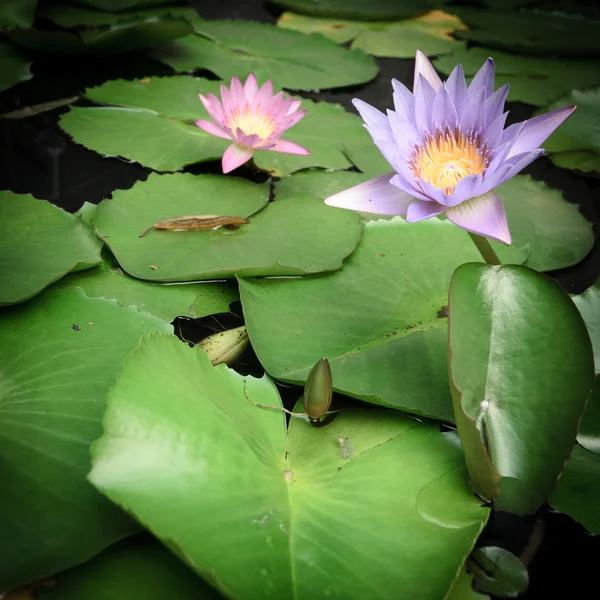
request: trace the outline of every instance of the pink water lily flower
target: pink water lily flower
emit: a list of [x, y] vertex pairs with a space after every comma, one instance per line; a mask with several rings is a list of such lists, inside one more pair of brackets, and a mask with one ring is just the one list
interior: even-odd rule
[[494, 62], [490, 57], [477, 73], [468, 88], [461, 64], [454, 69], [447, 81], [443, 82], [424, 53], [417, 51], [413, 94], [400, 82], [392, 80], [395, 111], [388, 110], [386, 115], [357, 98], [353, 101], [375, 143], [394, 171], [327, 198], [326, 204], [364, 212], [406, 216], [407, 222], [416, 222], [445, 213], [448, 219], [468, 232], [510, 244], [511, 238], [505, 211], [500, 196], [493, 190], [518, 173], [543, 153], [539, 146], [576, 109], [572, 105], [504, 128], [508, 112], [503, 111], [509, 88], [508, 83], [494, 92]]
[[196, 125], [210, 134], [227, 139], [231, 139], [234, 143], [227, 148], [222, 159], [223, 172], [228, 173], [251, 159], [256, 150], [265, 150], [300, 155], [310, 155], [309, 150], [293, 142], [279, 139], [284, 132], [303, 118], [306, 112], [298, 110], [302, 101], [291, 98], [284, 98], [283, 91], [273, 95], [273, 83], [269, 79], [259, 90], [255, 76], [252, 72], [243, 86], [237, 77], [232, 78], [230, 89], [221, 84], [221, 101], [213, 94], [199, 96], [205, 108], [214, 121], [202, 120], [196, 121]]

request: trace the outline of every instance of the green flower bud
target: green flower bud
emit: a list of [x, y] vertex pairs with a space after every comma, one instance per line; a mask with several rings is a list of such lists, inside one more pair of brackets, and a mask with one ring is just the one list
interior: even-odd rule
[[304, 409], [311, 422], [318, 422], [321, 417], [326, 414], [329, 409], [332, 399], [332, 377], [329, 363], [327, 358], [321, 358], [314, 366], [309, 375], [305, 386], [304, 397]]

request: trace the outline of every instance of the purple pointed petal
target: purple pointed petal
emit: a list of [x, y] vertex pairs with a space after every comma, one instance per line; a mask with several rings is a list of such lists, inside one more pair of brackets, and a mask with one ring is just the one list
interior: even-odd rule
[[252, 158], [254, 152], [250, 149], [241, 147], [236, 144], [232, 144], [226, 149], [222, 158], [222, 169], [225, 174], [230, 172], [243, 164]]
[[197, 120], [195, 123], [198, 127], [210, 134], [216, 136], [227, 139], [232, 139], [228, 132], [218, 125], [211, 121], [205, 120]]
[[395, 79], [392, 79], [392, 86], [394, 91], [393, 96], [395, 111], [400, 115], [402, 115], [412, 123], [414, 124], [415, 120], [415, 102], [413, 94], [408, 89], [405, 85]]
[[395, 141], [375, 140], [374, 142], [384, 157], [395, 171], [398, 171], [405, 162], [406, 162], [401, 151], [398, 147]]
[[293, 142], [279, 139], [280, 140], [276, 140], [270, 150], [277, 152], [290, 154], [301, 155], [309, 155], [310, 153], [307, 149]]
[[431, 201], [435, 201], [440, 204], [445, 205], [447, 200], [447, 196], [443, 190], [422, 179], [419, 179], [416, 185], [427, 198]]
[[507, 244], [511, 244], [511, 237], [504, 208], [500, 196], [496, 193], [491, 191], [466, 201], [459, 205], [446, 210], [446, 215], [449, 220], [466, 231], [487, 237]]
[[488, 125], [483, 141], [486, 146], [490, 149], [495, 149], [498, 143], [502, 136], [506, 119], [509, 113], [507, 111], [499, 116], [492, 122]]
[[382, 112], [363, 101], [359, 99], [353, 99], [352, 102], [363, 119], [369, 132], [374, 140], [378, 140], [393, 141], [393, 137], [388, 119]]
[[415, 120], [417, 128], [420, 133], [433, 133], [432, 112], [433, 105], [436, 95], [435, 90], [421, 74], [419, 84], [415, 93]]
[[462, 114], [464, 108], [468, 100], [468, 92], [464, 73], [462, 65], [458, 64], [454, 69], [447, 80], [444, 85], [447, 90], [454, 105], [459, 119]]
[[512, 156], [536, 149], [549, 137], [551, 133], [567, 119], [575, 110], [576, 106], [568, 106], [539, 116], [524, 122], [524, 126], [509, 154], [509, 158]]
[[431, 199], [418, 189], [415, 185], [411, 183], [411, 180], [406, 178], [403, 174], [398, 172], [391, 178], [390, 183], [400, 189], [419, 200], [424, 201], [431, 201]]
[[459, 204], [469, 199], [482, 194], [482, 178], [481, 174], [472, 174], [464, 177], [455, 187], [454, 192], [445, 198], [444, 206], [449, 207], [457, 206]]
[[413, 92], [415, 93], [420, 85], [419, 76], [422, 76], [432, 87], [436, 91], [440, 89], [443, 85], [441, 80], [427, 56], [421, 51], [417, 49], [416, 56], [416, 62], [415, 66]]
[[454, 129], [457, 124], [457, 113], [453, 103], [447, 90], [443, 86], [438, 92], [433, 103], [432, 115], [433, 125], [435, 129], [444, 129], [447, 127]]
[[488, 98], [486, 102], [486, 125], [489, 126], [503, 114], [505, 102], [510, 88], [509, 84], [506, 84], [501, 87]]
[[469, 95], [472, 98], [476, 97], [481, 93], [483, 93], [483, 98], [487, 99], [493, 94], [494, 86], [495, 66], [492, 58], [488, 58], [474, 77], [468, 89]]
[[408, 222], [413, 223], [434, 217], [440, 214], [446, 210], [446, 207], [436, 202], [430, 202], [417, 202], [409, 205], [406, 218]]
[[407, 152], [412, 146], [420, 141], [420, 135], [411, 122], [401, 115], [393, 111], [389, 110], [388, 113], [388, 122], [392, 132], [394, 142], [402, 152]]
[[[490, 174], [494, 173], [505, 163], [514, 144], [524, 124], [520, 123], [512, 132], [513, 137], [507, 141], [502, 143], [499, 147], [495, 148], [492, 153], [492, 159], [486, 171]], [[504, 135], [502, 139], [504, 140]]]
[[489, 189], [492, 189], [498, 186], [512, 178], [538, 158], [544, 154], [543, 149], [538, 149], [533, 151], [524, 153], [510, 159], [511, 164], [507, 165], [509, 168], [504, 172], [495, 174], [491, 179]]
[[392, 185], [389, 182], [394, 173], [387, 173], [331, 196], [326, 199], [325, 203], [332, 206], [370, 213], [394, 215], [405, 215], [408, 208], [416, 199]]
[[463, 134], [467, 135], [473, 132], [483, 131], [485, 124], [485, 90], [480, 89], [474, 94], [469, 93], [468, 100], [464, 107], [460, 122], [460, 129]]

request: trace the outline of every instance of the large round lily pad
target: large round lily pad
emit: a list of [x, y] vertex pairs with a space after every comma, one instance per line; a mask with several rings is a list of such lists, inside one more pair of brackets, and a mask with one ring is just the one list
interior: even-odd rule
[[[192, 281], [248, 275], [299, 275], [341, 268], [343, 259], [353, 251], [361, 235], [360, 217], [350, 212], [332, 208], [313, 198], [301, 195], [268, 204], [269, 184], [255, 184], [231, 177], [208, 175], [175, 174], [161, 176], [152, 174], [146, 182], [138, 182], [131, 190], [115, 192], [112, 200], [105, 201], [98, 207], [94, 220], [96, 230], [106, 241], [121, 267], [135, 277], [161, 282]], [[182, 231], [150, 231], [142, 239], [138, 235], [159, 220], [193, 214], [225, 215], [249, 218], [250, 222], [242, 225], [236, 230], [220, 229]]]
[[43, 200], [38, 200], [29, 195], [18, 195], [8, 191], [1, 191], [0, 197], [0, 306], [21, 302], [30, 298], [70, 271], [88, 268], [101, 262], [100, 252], [102, 244], [93, 234], [90, 228], [78, 218]]
[[0, 311], [0, 360], [2, 367], [0, 382], [0, 530], [2, 539], [11, 541], [0, 548], [0, 590], [34, 581], [85, 561], [110, 544], [136, 530], [137, 525], [98, 493], [85, 479], [90, 467], [89, 445], [100, 433], [100, 420], [105, 407], [105, 396], [122, 367], [123, 358], [138, 346], [141, 337], [153, 331], [168, 332], [172, 327], [156, 317], [136, 311], [134, 307], [122, 308], [114, 300], [90, 299], [80, 290], [60, 290], [51, 288], [27, 303]]
[[327, 596], [351, 599], [405, 597], [428, 600], [445, 596], [487, 519], [488, 511], [471, 492], [464, 474], [462, 451], [435, 426], [423, 424], [390, 411], [367, 409], [344, 410], [328, 427], [315, 428], [303, 420], [293, 419], [287, 433], [283, 413], [254, 406], [243, 394], [265, 405], [281, 405], [274, 385], [268, 378], [247, 380], [245, 392], [243, 378], [223, 365], [213, 369], [206, 356], [168, 336], [154, 336], [126, 361], [124, 371], [110, 394], [102, 438], [94, 444], [91, 482], [111, 499], [129, 510], [188, 564], [229, 597], [244, 599], [305, 599]]
[[319, 33], [339, 43], [345, 43], [353, 39], [351, 48], [363, 50], [374, 56], [406, 58], [414, 58], [416, 48], [420, 49], [429, 56], [447, 54], [464, 47], [465, 43], [456, 40], [451, 33], [465, 27], [457, 17], [439, 10], [435, 10], [411, 19], [377, 22], [345, 21], [340, 19], [311, 17], [285, 12], [278, 21], [277, 25], [282, 28], [295, 30], [305, 33]]
[[297, 90], [325, 89], [360, 84], [371, 80], [377, 75], [378, 68], [373, 58], [362, 51], [343, 48], [321, 36], [307, 35], [275, 27], [270, 24], [235, 20], [213, 21], [193, 20], [194, 33], [150, 52], [151, 56], [165, 63], [178, 71], [191, 71], [197, 69], [206, 69], [227, 80], [237, 76], [243, 79], [252, 72], [261, 80], [272, 79], [277, 86]]
[[457, 64], [461, 64], [467, 76], [474, 76], [488, 57], [493, 57], [495, 63], [497, 84], [510, 83], [510, 88], [508, 101], [520, 101], [535, 105], [545, 105], [567, 94], [572, 90], [593, 87], [600, 84], [600, 71], [597, 67], [597, 60], [583, 59], [559, 59], [555, 57], [536, 57], [513, 54], [477, 47], [467, 49], [458, 49], [449, 56], [440, 57], [434, 61], [435, 69], [448, 76]]

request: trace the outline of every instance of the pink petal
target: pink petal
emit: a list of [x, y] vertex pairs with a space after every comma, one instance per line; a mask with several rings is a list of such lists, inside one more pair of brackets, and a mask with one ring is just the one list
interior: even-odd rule
[[425, 54], [421, 51], [417, 49], [416, 56], [416, 62], [414, 74], [413, 94], [416, 90], [419, 83], [419, 75], [422, 75], [430, 84], [436, 92], [443, 86], [442, 81], [436, 72], [433, 66]]
[[298, 122], [307, 114], [307, 110], [302, 110], [288, 115], [283, 121], [281, 125], [281, 131], [285, 131], [294, 125]]
[[210, 94], [206, 97], [199, 93], [199, 96], [206, 110], [211, 117], [217, 122], [222, 124], [224, 120], [224, 113], [222, 104], [214, 94]]
[[268, 101], [268, 100], [272, 98], [273, 94], [273, 85], [272, 80], [269, 79], [266, 83], [261, 86], [256, 95], [255, 104], [265, 105]]
[[576, 106], [569, 106], [533, 118], [524, 122], [524, 126], [517, 138], [507, 158], [529, 151], [537, 149], [550, 135], [559, 126], [575, 111]]
[[288, 116], [297, 111], [301, 104], [301, 100], [294, 100], [291, 105], [289, 109], [287, 114]]
[[457, 206], [446, 209], [446, 217], [455, 224], [469, 232], [488, 237], [506, 244], [511, 244], [511, 237], [507, 222], [506, 214], [500, 196], [492, 191], [468, 200]]
[[241, 107], [245, 105], [245, 99], [244, 88], [239, 78], [234, 76], [232, 79], [230, 87], [230, 101], [235, 105]]
[[328, 197], [325, 201], [327, 205], [358, 211], [378, 214], [399, 215], [405, 215], [409, 206], [417, 200], [405, 192], [390, 184], [390, 180], [396, 173], [390, 172]]
[[255, 98], [258, 91], [258, 87], [256, 79], [254, 73], [250, 73], [244, 85], [244, 93], [248, 104], [252, 104]]
[[249, 148], [245, 148], [236, 144], [231, 144], [225, 151], [222, 158], [222, 169], [225, 174], [230, 172], [243, 164], [252, 158], [254, 151]]
[[212, 135], [227, 139], [231, 139], [231, 137], [223, 128], [216, 124], [210, 121], [204, 120], [199, 120], [195, 122], [197, 126]]
[[307, 149], [293, 142], [279, 139], [274, 142], [274, 145], [269, 149], [276, 152], [278, 152], [299, 155], [309, 155], [310, 153]]
[[416, 222], [434, 217], [440, 214], [447, 208], [433, 200], [428, 202], [416, 202], [408, 206], [407, 217], [406, 215], [407, 221], [411, 223]]

